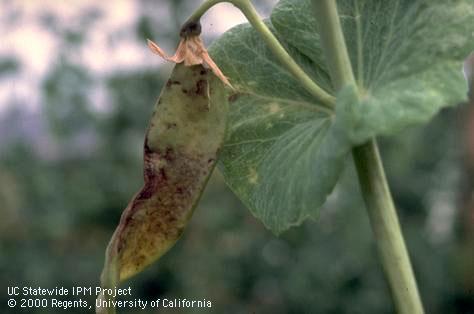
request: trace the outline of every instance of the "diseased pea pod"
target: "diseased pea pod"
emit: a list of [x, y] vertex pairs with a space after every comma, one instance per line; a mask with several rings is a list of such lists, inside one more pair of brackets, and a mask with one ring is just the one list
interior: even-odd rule
[[[189, 221], [216, 163], [218, 153], [224, 141], [228, 108], [226, 93], [223, 83], [209, 70], [200, 65], [188, 66], [177, 64], [165, 86], [157, 103], [146, 136], [144, 146], [144, 186], [134, 197], [123, 213], [106, 251], [106, 259], [101, 279], [102, 287], [108, 289], [116, 287], [120, 282], [138, 273], [161, 256], [175, 244]], [[112, 305], [113, 297], [103, 293], [98, 299], [104, 305]], [[96, 313], [115, 313], [115, 309], [104, 306], [97, 306]]]

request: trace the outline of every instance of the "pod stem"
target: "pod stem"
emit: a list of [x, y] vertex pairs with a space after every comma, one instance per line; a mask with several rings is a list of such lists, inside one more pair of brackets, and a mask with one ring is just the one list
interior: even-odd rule
[[204, 13], [216, 4], [223, 2], [227, 2], [232, 4], [242, 12], [249, 22], [265, 42], [278, 60], [279, 60], [286, 70], [292, 74], [309, 93], [319, 101], [322, 105], [331, 110], [334, 110], [335, 98], [323, 89], [309, 77], [307, 73], [300, 67], [288, 53], [275, 36], [261, 19], [250, 0], [208, 0], [201, 4], [201, 5], [188, 19], [184, 25], [194, 22], [198, 22]]
[[[354, 148], [352, 152], [358, 175], [361, 189], [373, 231], [380, 258], [391, 292], [398, 313], [405, 314], [420, 314], [424, 313], [417, 286], [391, 194], [388, 185], [375, 138], [366, 143]], [[323, 51], [327, 60], [332, 81], [336, 90], [340, 90], [343, 86], [350, 85], [357, 86], [354, 77], [337, 10], [336, 0], [312, 0], [315, 15], [318, 25]]]
[[118, 285], [119, 277], [117, 260], [117, 256], [115, 252], [116, 243], [115, 237], [116, 231], [112, 237], [112, 238], [107, 247], [105, 257], [104, 267], [101, 276], [101, 286], [102, 290], [101, 294], [97, 296], [96, 303], [96, 314], [116, 314], [116, 310], [115, 305], [112, 304], [115, 298], [109, 294], [104, 294], [104, 289], [115, 289]]
[[219, 3], [226, 2], [230, 2], [226, 0], [207, 0], [202, 3], [192, 14], [187, 20], [185, 23], [186, 24], [190, 22], [199, 22], [202, 16], [215, 5]]

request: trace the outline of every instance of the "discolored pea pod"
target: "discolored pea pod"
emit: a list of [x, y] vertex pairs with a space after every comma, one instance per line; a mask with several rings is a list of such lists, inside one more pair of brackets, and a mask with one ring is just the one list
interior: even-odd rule
[[[101, 279], [103, 288], [114, 288], [120, 282], [134, 275], [156, 260], [175, 244], [189, 220], [216, 163], [217, 157], [225, 136], [228, 107], [224, 85], [212, 72], [201, 65], [188, 66], [177, 64], [163, 90], [156, 106], [146, 136], [144, 146], [144, 186], [134, 197], [123, 213], [106, 251], [106, 260]], [[113, 309], [97, 306], [97, 313], [115, 313]], [[113, 297], [102, 293], [97, 302], [112, 301]]]

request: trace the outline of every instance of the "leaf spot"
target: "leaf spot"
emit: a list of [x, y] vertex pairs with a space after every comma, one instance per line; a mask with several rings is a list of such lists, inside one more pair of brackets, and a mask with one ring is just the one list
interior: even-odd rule
[[250, 168], [248, 178], [249, 183], [253, 185], [257, 184], [259, 177], [259, 176], [255, 168]]
[[281, 108], [279, 104], [277, 103], [273, 102], [268, 105], [268, 110], [270, 114], [275, 114], [281, 111]]

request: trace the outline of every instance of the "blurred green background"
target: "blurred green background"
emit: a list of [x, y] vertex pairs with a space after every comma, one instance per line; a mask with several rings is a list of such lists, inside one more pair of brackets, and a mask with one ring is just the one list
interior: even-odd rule
[[[150, 37], [172, 53], [177, 41], [177, 29], [200, 1], [135, 0], [99, 3], [91, 1], [71, 1], [60, 6], [54, 1], [0, 1], [0, 26], [4, 42], [0, 51], [0, 238], [0, 313], [84, 313], [83, 309], [8, 309], [7, 286], [65, 287], [98, 285], [106, 246], [125, 206], [142, 184], [142, 141], [154, 103], [171, 68], [146, 50], [145, 39]], [[181, 298], [212, 301], [212, 309], [169, 309], [158, 312], [167, 313], [395, 313], [379, 262], [350, 159], [343, 179], [322, 210], [319, 219], [275, 237], [261, 225], [226, 187], [220, 174], [216, 171], [192, 220], [178, 244], [161, 260], [122, 286], [132, 286], [132, 299]], [[394, 138], [380, 138], [382, 154], [427, 313], [474, 313], [474, 207], [472, 198], [474, 183], [474, 154], [469, 149], [474, 133], [469, 131], [474, 115], [465, 103], [455, 108], [445, 110], [427, 126], [408, 130]], [[223, 6], [203, 22], [206, 43], [238, 20], [231, 6]], [[267, 14], [275, 1], [255, 1], [262, 14]], [[118, 313], [157, 313], [156, 311], [122, 310]]]

